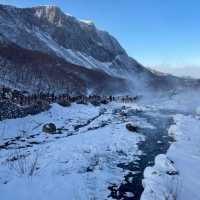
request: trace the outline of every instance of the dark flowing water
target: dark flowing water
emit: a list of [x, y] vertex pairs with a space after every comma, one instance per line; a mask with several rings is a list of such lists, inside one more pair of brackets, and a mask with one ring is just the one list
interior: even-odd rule
[[[146, 119], [146, 121], [156, 127], [155, 129], [145, 128], [139, 128], [139, 132], [145, 136], [145, 140], [138, 143], [139, 150], [140, 150], [144, 153], [139, 156], [139, 160], [137, 162], [126, 164], [122, 163], [118, 166], [124, 169], [129, 170], [129, 174], [124, 177], [124, 182], [119, 185], [114, 184], [108, 188], [111, 192], [110, 196], [114, 199], [133, 200], [139, 200], [144, 189], [142, 185], [143, 173], [146, 167], [154, 165], [154, 160], [157, 155], [160, 154], [166, 153], [170, 145], [173, 140], [172, 138], [168, 136], [168, 129], [173, 122], [172, 117], [168, 114], [172, 114], [171, 112], [167, 113], [156, 115], [152, 113], [140, 113], [136, 116]], [[129, 192], [135, 196], [128, 196], [125, 194], [128, 192]]]

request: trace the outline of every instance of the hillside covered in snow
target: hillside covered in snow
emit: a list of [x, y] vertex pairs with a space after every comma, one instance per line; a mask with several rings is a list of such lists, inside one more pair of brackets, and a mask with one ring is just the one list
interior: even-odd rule
[[[0, 122], [0, 196], [5, 200], [14, 199], [49, 199], [81, 199], [85, 200], [92, 199], [119, 199], [146, 200], [161, 200], [165, 198], [171, 200], [186, 200], [192, 197], [193, 200], [198, 200], [199, 177], [198, 168], [200, 162], [199, 151], [199, 116], [191, 113], [177, 115], [177, 111], [171, 109], [167, 111], [152, 105], [145, 106], [134, 103], [113, 102], [106, 105], [98, 106], [74, 103], [66, 107], [54, 103], [49, 110], [37, 114], [15, 119], [7, 119]], [[55, 133], [45, 132], [44, 125], [52, 122], [56, 128]], [[136, 126], [133, 130], [128, 128], [127, 123]]]
[[199, 81], [190, 79], [179, 78], [169, 75], [155, 73], [147, 69], [128, 55], [115, 38], [105, 31], [99, 30], [94, 24], [79, 20], [69, 14], [65, 14], [62, 10], [54, 6], [41, 6], [30, 8], [17, 8], [12, 6], [0, 5], [0, 71], [1, 83], [5, 85], [16, 89], [23, 90], [33, 93], [39, 93], [41, 90], [46, 92], [78, 94], [135, 94], [139, 93], [144, 94], [150, 90], [156, 92], [160, 91], [164, 92], [174, 90], [179, 90], [182, 88], [194, 88], [199, 87]]

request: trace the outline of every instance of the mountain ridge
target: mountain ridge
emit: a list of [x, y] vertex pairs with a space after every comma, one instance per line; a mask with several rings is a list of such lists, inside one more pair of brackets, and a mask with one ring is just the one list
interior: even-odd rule
[[[106, 31], [99, 30], [93, 23], [86, 23], [70, 15], [65, 14], [61, 9], [56, 6], [37, 6], [30, 8], [19, 8], [6, 5], [0, 5], [0, 45], [1, 49], [0, 60], [0, 69], [1, 73], [6, 72], [6, 81], [3, 81], [5, 77], [1, 74], [1, 78], [4, 83], [8, 80], [11, 84], [13, 77], [17, 77], [14, 81], [18, 84], [17, 80], [21, 80], [20, 85], [24, 85], [24, 88], [31, 88], [36, 92], [39, 85], [32, 80], [26, 80], [26, 70], [30, 74], [34, 74], [31, 78], [43, 83], [40, 89], [46, 89], [45, 84], [54, 83], [56, 87], [51, 84], [51, 88], [54, 88], [52, 92], [68, 92], [68, 89], [64, 90], [66, 84], [75, 89], [74, 93], [82, 93], [86, 94], [90, 93], [109, 94], [132, 94], [143, 93], [150, 90], [154, 91], [161, 90], [167, 91], [176, 89], [180, 87], [190, 87], [199, 83], [192, 80], [189, 81], [169, 75], [165, 76], [152, 72], [130, 57], [116, 39]], [[17, 49], [19, 53], [24, 53], [21, 65], [23, 65], [23, 70], [17, 65], [19, 58], [18, 54], [8, 56], [7, 54], [2, 57], [4, 48], [7, 48], [7, 53], [15, 51]], [[37, 52], [38, 59], [43, 56], [49, 59], [37, 63], [32, 57]], [[24, 74], [23, 81], [19, 78], [21, 73]], [[29, 62], [25, 62], [25, 57], [31, 58]], [[61, 76], [60, 71], [64, 72], [67, 76]], [[59, 60], [58, 65], [51, 66]], [[38, 78], [35, 73], [36, 67], [38, 75]], [[78, 83], [82, 83], [83, 89]], [[9, 77], [9, 73], [14, 75]], [[62, 77], [62, 82], [58, 77]], [[30, 53], [29, 57], [26, 53]], [[52, 64], [48, 61], [52, 60]], [[46, 70], [44, 74], [44, 66]], [[52, 71], [49, 75], [49, 70]]]

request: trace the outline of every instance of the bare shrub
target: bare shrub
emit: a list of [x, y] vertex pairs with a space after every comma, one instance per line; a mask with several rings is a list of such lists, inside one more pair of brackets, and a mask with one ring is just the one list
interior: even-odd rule
[[23, 175], [31, 177], [31, 176], [35, 175], [36, 171], [40, 168], [38, 168], [38, 162], [39, 154], [40, 153], [36, 152], [32, 155], [33, 154], [26, 154], [23, 150], [19, 149], [16, 149], [9, 157], [7, 160], [8, 167], [13, 170], [14, 169], [17, 173], [18, 175], [23, 176]]

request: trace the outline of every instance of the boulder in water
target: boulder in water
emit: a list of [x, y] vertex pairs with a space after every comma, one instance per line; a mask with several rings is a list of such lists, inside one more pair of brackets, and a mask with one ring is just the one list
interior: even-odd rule
[[134, 125], [130, 123], [126, 124], [126, 129], [132, 132], [137, 132], [137, 128], [138, 130], [137, 126]]

